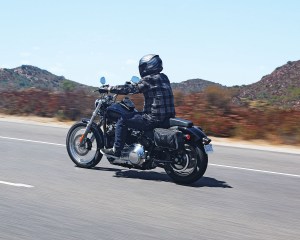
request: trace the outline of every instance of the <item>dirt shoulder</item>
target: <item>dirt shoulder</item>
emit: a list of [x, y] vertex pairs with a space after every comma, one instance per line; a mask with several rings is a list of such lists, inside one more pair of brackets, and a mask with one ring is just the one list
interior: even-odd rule
[[269, 151], [287, 153], [296, 154], [300, 154], [300, 146], [298, 145], [292, 145], [276, 144], [263, 140], [255, 140], [247, 141], [239, 139], [231, 138], [220, 138], [212, 137], [213, 144], [215, 145], [232, 147], [243, 148], [259, 150], [265, 151]]
[[[300, 146], [290, 145], [275, 144], [267, 141], [261, 140], [257, 140], [247, 141], [239, 139], [231, 138], [223, 138], [211, 137], [213, 145], [243, 148], [261, 150], [269, 151], [282, 152], [296, 154], [300, 154]], [[33, 116], [20, 116], [0, 114], [0, 121], [18, 122], [23, 123], [39, 125], [50, 126], [60, 127], [65, 128], [69, 128], [75, 121], [60, 121], [55, 118], [49, 118]]]
[[75, 122], [73, 121], [60, 121], [55, 118], [51, 118], [32, 116], [20, 116], [10, 115], [0, 114], [0, 121], [4, 121], [15, 122], [31, 124], [48, 126], [63, 127], [68, 128]]

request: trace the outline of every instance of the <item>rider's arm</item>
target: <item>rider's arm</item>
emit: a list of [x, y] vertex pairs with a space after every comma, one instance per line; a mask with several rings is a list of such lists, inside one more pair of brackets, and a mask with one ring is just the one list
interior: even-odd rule
[[134, 85], [133, 84], [119, 85], [111, 87], [110, 88], [110, 92], [112, 93], [124, 95], [131, 94], [135, 94], [144, 92], [148, 89], [149, 85], [144, 81], [140, 81], [138, 84]]
[[119, 85], [110, 87], [109, 91], [112, 93], [124, 95], [130, 94], [130, 93], [132, 94], [139, 93], [139, 90], [137, 86], [135, 85], [127, 84], [125, 85]]
[[143, 81], [140, 81], [137, 85], [138, 88], [140, 93], [145, 93], [143, 92], [149, 91], [147, 90], [151, 87], [150, 86], [145, 80], [141, 80]]

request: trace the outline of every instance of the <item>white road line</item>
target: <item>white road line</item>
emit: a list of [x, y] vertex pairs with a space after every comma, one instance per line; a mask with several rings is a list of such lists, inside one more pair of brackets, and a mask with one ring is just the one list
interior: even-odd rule
[[[300, 175], [277, 172], [274, 172], [270, 171], [262, 170], [247, 168], [231, 166], [214, 164], [207, 164], [211, 166], [212, 166], [228, 168], [242, 170], [257, 172], [272, 174], [281, 175], [292, 177], [300, 177]], [[58, 146], [62, 146], [64, 147], [67, 145], [63, 144], [60, 144], [48, 142], [38, 141], [30, 140], [26, 139], [12, 138], [8, 137], [0, 136], [0, 138], [5, 139], [21, 141], [36, 143], [52, 145]], [[1, 180], [0, 183], [2, 183]]]
[[224, 165], [212, 164], [207, 164], [211, 166], [212, 166], [228, 168], [242, 170], [258, 172], [272, 174], [288, 176], [293, 177], [300, 177], [300, 175], [284, 173], [279, 172], [275, 172], [263, 170], [253, 169], [249, 168], [237, 167]]
[[245, 149], [254, 150], [264, 151], [273, 152], [283, 153], [294, 154], [300, 154], [300, 149], [295, 147], [293, 148], [279, 147], [281, 146], [276, 147], [272, 146], [257, 146], [248, 144], [232, 143], [223, 143], [213, 142], [212, 144], [216, 146], [228, 147], [235, 148]]
[[18, 187], [32, 188], [35, 186], [19, 183], [13, 183], [4, 181], [0, 181], [0, 184], [8, 185]]
[[15, 138], [0, 136], [1, 139], [6, 139], [20, 141], [30, 142], [34, 143], [38, 143], [52, 145], [61, 146], [65, 147], [67, 145], [63, 144], [60, 144], [48, 142], [39, 141], [24, 139]]

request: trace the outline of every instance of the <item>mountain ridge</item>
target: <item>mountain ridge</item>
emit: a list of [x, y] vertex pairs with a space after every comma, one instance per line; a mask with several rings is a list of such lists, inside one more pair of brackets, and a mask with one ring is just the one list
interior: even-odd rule
[[216, 86], [222, 88], [224, 88], [224, 86], [218, 83], [213, 82], [206, 80], [198, 78], [194, 78], [196, 79], [191, 79], [183, 81], [179, 83], [171, 83], [171, 86], [173, 90], [174, 91], [178, 90], [184, 93], [194, 93], [202, 91], [204, 91], [207, 87], [212, 86]]
[[0, 68], [0, 91], [8, 90], [12, 90], [16, 91], [23, 90], [30, 88], [35, 88], [44, 90], [57, 91], [77, 90], [81, 89], [82, 90], [86, 90], [92, 88], [92, 87], [72, 81], [67, 79], [63, 76], [58, 76], [49, 72], [49, 71], [33, 66], [29, 65], [20, 65], [22, 66], [10, 69], [6, 68]]
[[300, 60], [296, 61], [289, 61], [285, 64], [277, 68], [271, 73], [262, 77], [261, 80], [252, 84], [240, 87], [240, 91], [237, 98], [239, 102], [248, 101], [262, 101], [270, 105], [275, 105], [280, 106], [284, 108], [296, 108], [300, 109]]
[[[211, 85], [221, 89], [230, 89], [234, 88], [236, 93], [232, 100], [235, 104], [242, 105], [259, 101], [272, 106], [277, 106], [283, 108], [300, 109], [300, 60], [296, 61], [290, 61], [283, 65], [278, 67], [271, 73], [262, 77], [260, 80], [252, 84], [232, 87], [228, 87], [221, 85], [221, 84], [198, 78], [186, 80], [179, 83], [171, 83], [173, 91], [178, 91], [185, 94], [201, 92]], [[94, 89], [94, 87], [89, 86], [66, 79], [64, 76], [58, 76], [46, 70], [30, 65], [22, 65], [22, 66], [10, 69], [4, 68], [0, 68], [0, 91], [21, 91], [29, 88], [33, 88], [52, 91], [74, 91], [79, 90], [90, 91]]]

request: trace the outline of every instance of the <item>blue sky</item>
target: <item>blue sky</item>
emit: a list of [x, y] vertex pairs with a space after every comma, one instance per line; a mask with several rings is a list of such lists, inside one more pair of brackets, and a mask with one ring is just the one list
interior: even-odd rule
[[144, 54], [155, 53], [160, 55], [164, 63], [164, 71], [169, 77], [171, 82], [178, 82], [193, 78], [200, 78], [220, 83], [228, 86], [248, 84], [258, 81], [263, 76], [270, 73], [277, 67], [284, 64], [288, 61], [300, 60], [300, 1], [258, 0], [213, 0], [209, 1], [196, 0], [172, 1], [166, 0], [138, 1], [134, 0], [118, 1], [87, 0], [81, 1], [54, 0], [50, 1], [22, 0], [0, 0], [0, 67], [12, 68], [25, 64], [33, 65], [47, 70], [57, 75], [62, 75], [69, 79], [89, 85], [98, 86], [99, 76], [105, 76], [111, 85], [120, 84], [130, 79], [132, 75], [138, 75], [138, 61]]

